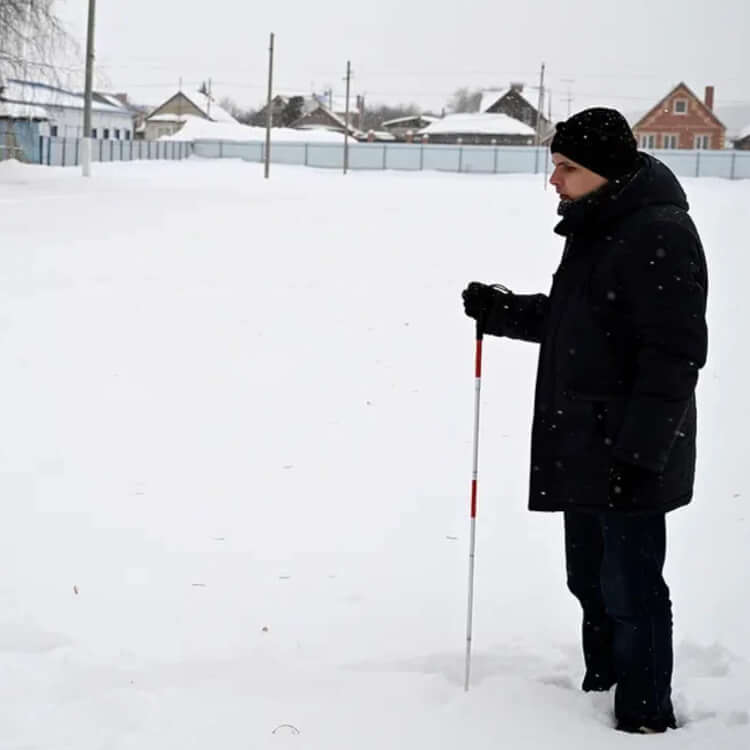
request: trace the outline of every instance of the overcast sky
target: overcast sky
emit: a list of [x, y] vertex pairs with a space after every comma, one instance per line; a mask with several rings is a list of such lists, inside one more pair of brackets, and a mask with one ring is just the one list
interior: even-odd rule
[[[545, 61], [555, 120], [567, 116], [567, 90], [571, 90], [573, 111], [596, 104], [612, 105], [627, 113], [645, 111], [682, 79], [701, 97], [706, 85], [715, 84], [717, 104], [750, 103], [749, 0], [545, 0], [508, 2], [399, 0], [292, 0], [263, 3], [244, 0], [216, 0], [200, 4], [174, 0], [98, 0], [96, 41], [98, 86], [115, 91], [126, 91], [134, 101], [155, 105], [175, 91], [182, 76], [184, 89], [195, 89], [203, 79], [212, 78], [216, 97], [230, 96], [242, 107], [260, 107], [265, 99], [269, 31], [276, 34], [275, 89], [308, 92], [330, 86], [343, 95], [346, 60], [351, 59], [354, 72], [352, 94], [365, 93], [368, 105], [410, 103], [439, 112], [457, 87], [502, 87], [515, 80], [537, 86], [541, 63]], [[58, 0], [58, 11], [81, 46], [81, 57], [72, 67], [82, 66], [88, 0]], [[537, 91], [528, 89], [529, 98], [536, 102]]]

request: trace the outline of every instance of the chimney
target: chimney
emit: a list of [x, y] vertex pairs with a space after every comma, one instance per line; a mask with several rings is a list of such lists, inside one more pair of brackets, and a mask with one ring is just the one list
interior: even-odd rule
[[711, 111], [713, 111], [714, 103], [714, 86], [705, 86], [705, 95], [704, 102], [706, 107]]
[[522, 82], [511, 82], [510, 87], [511, 90], [516, 91], [519, 93], [522, 93], [524, 88], [524, 83]]

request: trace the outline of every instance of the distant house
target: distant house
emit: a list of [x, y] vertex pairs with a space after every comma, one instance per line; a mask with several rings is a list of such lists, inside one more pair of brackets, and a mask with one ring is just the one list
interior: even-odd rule
[[407, 134], [413, 134], [427, 127], [434, 122], [440, 119], [436, 117], [428, 115], [411, 115], [386, 121], [381, 124], [382, 129], [394, 136], [398, 140], [406, 140]]
[[[285, 116], [297, 109], [299, 113], [291, 121], [315, 109], [319, 103], [312, 95], [300, 92], [279, 93], [271, 99], [272, 127], [281, 127], [290, 124], [284, 122]], [[265, 128], [268, 108], [267, 104], [253, 116], [252, 125]]]
[[354, 124], [358, 119], [358, 113], [354, 112], [349, 112], [349, 122], [347, 123], [345, 119], [345, 115], [340, 115], [330, 110], [319, 103], [315, 108], [303, 115], [295, 121], [290, 124], [290, 127], [296, 129], [324, 129], [344, 133], [348, 131], [350, 136], [359, 140], [363, 140], [366, 138], [365, 134], [358, 130]]
[[750, 150], [750, 124], [741, 131], [740, 135], [734, 142], [734, 148], [740, 150]]
[[155, 140], [161, 137], [175, 134], [182, 128], [188, 116], [198, 117], [215, 122], [221, 122], [236, 123], [235, 118], [218, 105], [211, 97], [201, 92], [186, 92], [179, 91], [151, 112], [144, 120], [144, 135], [146, 140]]
[[511, 83], [510, 87], [502, 90], [483, 90], [479, 112], [490, 114], [504, 114], [526, 124], [536, 130], [539, 119], [541, 119], [541, 132], [543, 137], [551, 128], [551, 123], [537, 109], [538, 105], [532, 103], [523, 92], [524, 88], [524, 83]]
[[469, 113], [447, 115], [419, 131], [419, 138], [427, 137], [429, 143], [437, 143], [489, 145], [515, 145], [526, 146], [534, 144], [535, 130], [527, 124], [503, 114]]
[[[43, 108], [48, 118], [50, 135], [64, 137], [82, 137], [83, 130], [84, 95], [44, 83], [14, 79], [7, 79], [0, 95], [0, 100], [13, 104]], [[96, 139], [113, 140], [128, 140], [132, 138], [134, 125], [132, 113], [120, 103], [102, 101], [94, 96], [92, 103], [92, 137]]]
[[687, 85], [681, 82], [676, 86], [634, 125], [632, 129], [641, 149], [723, 149], [725, 144], [726, 128], [713, 112], [714, 98], [714, 86], [706, 86], [705, 97], [703, 101], [693, 93]]

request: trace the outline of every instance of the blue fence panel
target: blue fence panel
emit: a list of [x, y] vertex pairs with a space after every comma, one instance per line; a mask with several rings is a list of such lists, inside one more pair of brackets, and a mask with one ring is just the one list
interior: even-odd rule
[[750, 179], [750, 151], [735, 151], [734, 168], [734, 178], [741, 179]]
[[337, 144], [317, 143], [310, 143], [308, 150], [308, 166], [323, 168], [343, 168], [343, 148]]
[[544, 150], [526, 147], [507, 147], [498, 149], [498, 164], [497, 171], [500, 173], [535, 173], [544, 169]]
[[671, 150], [661, 150], [651, 152], [654, 156], [665, 164], [678, 176], [695, 176], [695, 166], [696, 162], [694, 153], [690, 151], [683, 151]]
[[385, 144], [358, 144], [349, 146], [349, 166], [353, 169], [383, 169], [385, 149]]
[[699, 150], [695, 152], [696, 165], [695, 176], [729, 178], [731, 175], [731, 159], [727, 159], [724, 153], [720, 152], [706, 151]]
[[422, 153], [422, 168], [428, 170], [453, 171], [458, 171], [461, 151], [458, 146], [424, 145], [420, 147]]
[[397, 170], [419, 170], [422, 166], [420, 155], [420, 147], [413, 144], [385, 144], [385, 158], [386, 168]]
[[306, 163], [307, 151], [305, 143], [277, 143], [271, 142], [271, 159], [274, 163], [278, 163], [294, 165], [303, 165]]
[[471, 173], [491, 173], [495, 171], [495, 149], [481, 146], [464, 146], [461, 155], [461, 160], [460, 171]]

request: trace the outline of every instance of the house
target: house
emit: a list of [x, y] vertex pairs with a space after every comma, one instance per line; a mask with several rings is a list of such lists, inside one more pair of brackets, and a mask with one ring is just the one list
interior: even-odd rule
[[366, 135], [357, 129], [353, 122], [358, 121], [358, 113], [350, 111], [348, 124], [345, 119], [345, 114], [341, 115], [330, 110], [322, 104], [318, 104], [315, 108], [300, 117], [288, 126], [295, 129], [324, 129], [344, 133], [348, 131], [350, 136], [359, 140], [366, 140]]
[[38, 160], [38, 149], [39, 135], [49, 135], [49, 119], [45, 109], [37, 105], [20, 104], [0, 101], [0, 160], [13, 159], [21, 161]]
[[394, 136], [396, 140], [403, 141], [407, 139], [407, 135], [415, 133], [427, 127], [441, 118], [429, 115], [410, 115], [385, 121], [381, 123], [382, 129]]
[[[83, 130], [84, 95], [44, 83], [14, 79], [7, 79], [0, 95], [0, 100], [5, 102], [43, 108], [48, 118], [50, 135], [64, 137], [82, 137]], [[132, 113], [120, 103], [106, 102], [92, 97], [92, 137], [96, 139], [115, 140], [130, 140], [133, 136], [134, 121]]]
[[[299, 92], [289, 92], [276, 94], [271, 101], [272, 127], [283, 127], [316, 108], [319, 102], [312, 95]], [[255, 114], [252, 120], [252, 124], [259, 127], [266, 127], [268, 105], [266, 105]]]
[[750, 151], [750, 123], [741, 131], [738, 138], [734, 140], [734, 148], [740, 150], [746, 150]]
[[741, 103], [730, 104], [715, 107], [715, 114], [726, 127], [725, 145], [731, 148], [742, 136], [743, 131], [750, 125], [750, 103], [743, 104]]
[[476, 145], [517, 145], [526, 146], [534, 144], [536, 133], [532, 127], [505, 114], [471, 113], [451, 114], [432, 123], [418, 132], [417, 136], [426, 139], [431, 143], [442, 143]]
[[334, 96], [330, 89], [322, 94], [313, 93], [312, 97], [318, 104], [342, 119], [346, 119], [347, 110], [349, 115], [349, 124], [355, 128], [359, 128], [361, 120], [361, 113], [363, 106], [363, 97], [359, 96], [350, 96], [348, 104], [345, 96]]
[[544, 136], [551, 128], [551, 123], [537, 109], [538, 105], [534, 104], [524, 95], [524, 83], [511, 83], [509, 87], [501, 90], [493, 89], [483, 91], [479, 111], [482, 113], [507, 115], [526, 124], [535, 130], [538, 122], [541, 118], [541, 132]]
[[706, 86], [704, 101], [697, 97], [685, 83], [681, 82], [676, 86], [650, 110], [634, 124], [633, 131], [641, 149], [723, 149], [725, 144], [726, 128], [713, 112], [714, 98], [714, 86]]
[[237, 123], [234, 117], [218, 105], [213, 98], [202, 92], [187, 92], [179, 91], [154, 109], [144, 120], [144, 136], [146, 140], [155, 140], [161, 137], [175, 134], [182, 128], [188, 115], [215, 122], [232, 123]]

